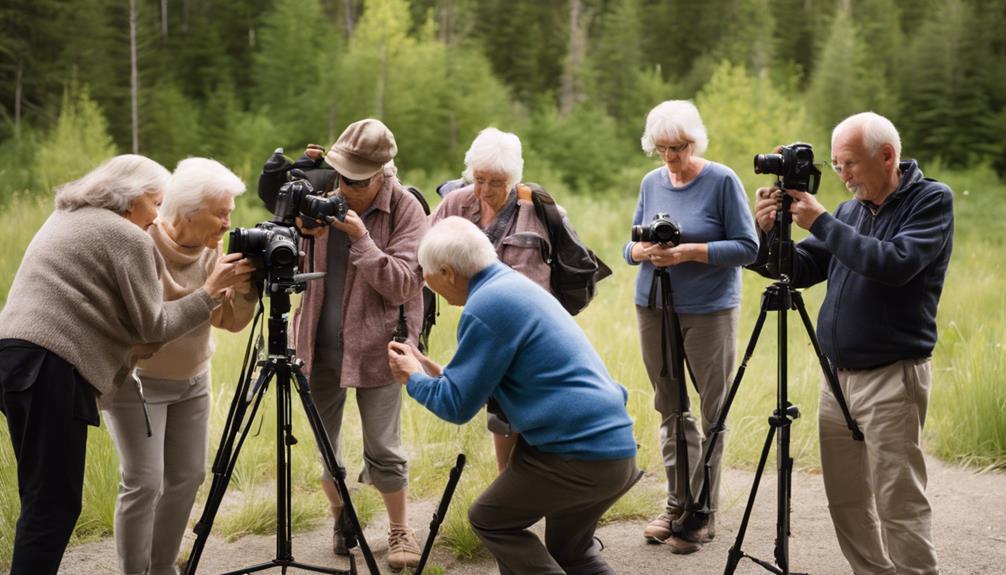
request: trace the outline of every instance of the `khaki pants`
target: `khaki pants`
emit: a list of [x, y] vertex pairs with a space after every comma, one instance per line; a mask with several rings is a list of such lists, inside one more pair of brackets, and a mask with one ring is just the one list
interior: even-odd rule
[[[692, 493], [697, 499], [704, 479], [702, 443], [716, 421], [733, 377], [736, 355], [736, 339], [739, 326], [739, 307], [708, 314], [679, 314], [685, 352], [694, 374], [701, 404], [702, 430], [691, 415], [685, 419], [685, 432], [687, 441]], [[643, 360], [654, 391], [654, 404], [661, 417], [659, 436], [668, 484], [667, 511], [679, 512], [685, 503], [685, 486], [676, 484], [676, 413], [679, 408], [679, 384], [669, 375], [662, 378], [661, 332], [662, 310], [637, 306]], [[710, 461], [710, 509], [718, 510], [721, 463], [727, 435], [725, 430], [718, 441]], [[695, 392], [688, 386], [693, 409], [695, 404]]]
[[121, 477], [114, 522], [114, 531], [121, 572], [127, 575], [176, 575], [175, 562], [197, 492], [205, 476], [207, 452], [207, 432], [210, 406], [209, 393], [209, 372], [187, 380], [170, 380], [142, 377], [153, 437], [147, 437], [142, 406], [132, 381], [127, 380], [111, 399], [104, 415], [119, 456]]
[[[400, 421], [402, 397], [402, 386], [396, 382], [385, 386], [356, 389], [356, 398], [362, 426], [364, 465], [359, 477], [360, 482], [373, 485], [380, 493], [393, 493], [405, 488], [408, 482], [408, 467], [400, 437]], [[315, 365], [310, 381], [311, 393], [339, 464], [343, 465], [340, 446], [340, 439], [347, 389], [339, 386], [339, 372], [325, 366]], [[334, 480], [324, 468], [323, 479]]]
[[[642, 474], [635, 466], [635, 457], [613, 460], [588, 461], [572, 459], [539, 451], [521, 439], [517, 443], [508, 466], [469, 508], [469, 520], [473, 529], [497, 561], [501, 575], [589, 574], [594, 575], [615, 573], [599, 556], [599, 546], [592, 540], [596, 524], [606, 510], [638, 481]], [[545, 544], [528, 528], [545, 517]]]
[[839, 383], [852, 415], [865, 435], [864, 443], [853, 440], [834, 396], [824, 380], [820, 393], [819, 427], [823, 476], [831, 515], [841, 549], [856, 575], [891, 574], [937, 574], [937, 561], [932, 535], [932, 511], [925, 494], [927, 472], [920, 442], [928, 405], [931, 377], [931, 362], [927, 359], [900, 361], [884, 367], [868, 370], [839, 370]]

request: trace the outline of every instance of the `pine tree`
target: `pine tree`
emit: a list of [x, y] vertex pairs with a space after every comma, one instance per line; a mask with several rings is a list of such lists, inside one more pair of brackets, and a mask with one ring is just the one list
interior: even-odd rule
[[58, 185], [80, 177], [116, 153], [116, 148], [108, 132], [108, 124], [99, 107], [89, 96], [87, 89], [71, 86], [64, 90], [61, 109], [58, 120], [54, 128], [40, 146], [34, 161], [37, 188], [48, 192]]

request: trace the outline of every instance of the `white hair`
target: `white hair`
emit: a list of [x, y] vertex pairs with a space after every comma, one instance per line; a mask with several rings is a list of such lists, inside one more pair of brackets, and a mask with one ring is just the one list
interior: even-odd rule
[[520, 140], [515, 134], [501, 131], [494, 127], [490, 127], [481, 131], [472, 143], [465, 155], [465, 169], [463, 173], [464, 179], [470, 182], [474, 180], [474, 171], [489, 171], [506, 175], [508, 190], [514, 185], [522, 181], [522, 175], [524, 163], [522, 156], [522, 148]]
[[698, 110], [691, 101], [681, 100], [671, 100], [663, 102], [655, 107], [648, 113], [641, 142], [642, 149], [649, 155], [654, 155], [656, 139], [683, 140], [693, 143], [693, 155], [701, 157], [708, 148], [708, 138], [706, 130]]
[[901, 154], [901, 142], [899, 133], [893, 123], [885, 117], [873, 112], [863, 112], [847, 117], [833, 129], [831, 143], [833, 149], [836, 139], [842, 134], [854, 133], [855, 130], [860, 130], [866, 150], [872, 156], [876, 156], [883, 145], [888, 144], [894, 148], [895, 165], [900, 162]]
[[59, 186], [55, 191], [55, 204], [57, 209], [71, 211], [87, 206], [109, 209], [119, 214], [124, 214], [136, 199], [145, 193], [154, 193], [165, 188], [171, 175], [167, 169], [155, 161], [140, 155], [127, 154], [113, 157], [79, 179]]
[[440, 266], [449, 265], [461, 276], [471, 278], [497, 260], [497, 254], [485, 233], [469, 220], [456, 216], [451, 216], [442, 220], [429, 229], [420, 244], [418, 251], [418, 258], [421, 266], [426, 273], [439, 273]]
[[166, 188], [159, 215], [166, 220], [171, 221], [180, 216], [184, 216], [197, 212], [207, 199], [227, 196], [235, 197], [244, 193], [247, 187], [237, 175], [217, 161], [211, 159], [195, 157], [182, 160], [177, 166]]

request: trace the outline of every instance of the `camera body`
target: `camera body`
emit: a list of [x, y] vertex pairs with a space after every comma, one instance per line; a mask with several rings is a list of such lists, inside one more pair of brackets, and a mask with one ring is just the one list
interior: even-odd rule
[[755, 154], [754, 159], [754, 170], [756, 174], [773, 174], [778, 175], [783, 189], [797, 190], [817, 194], [820, 182], [821, 172], [814, 164], [814, 157], [813, 148], [810, 144], [796, 142], [787, 146], [781, 146], [777, 154]]
[[229, 233], [228, 253], [240, 253], [256, 263], [256, 269], [253, 273], [252, 282], [259, 286], [268, 276], [270, 283], [293, 283], [297, 268], [299, 253], [298, 243], [299, 235], [294, 227], [274, 222], [262, 222], [251, 228], [235, 228]]
[[671, 220], [669, 215], [664, 213], [659, 213], [654, 216], [649, 225], [633, 225], [631, 231], [631, 240], [635, 242], [647, 242], [656, 243], [667, 246], [676, 246], [680, 244], [681, 238], [681, 228], [675, 221]]
[[274, 213], [278, 221], [288, 224], [293, 224], [297, 216], [301, 216], [304, 223], [309, 227], [313, 227], [324, 224], [328, 218], [333, 217], [341, 222], [345, 220], [348, 209], [348, 205], [343, 198], [336, 196], [326, 198], [319, 196], [303, 171], [295, 168], [290, 170], [288, 174], [289, 180], [281, 186], [277, 192]]

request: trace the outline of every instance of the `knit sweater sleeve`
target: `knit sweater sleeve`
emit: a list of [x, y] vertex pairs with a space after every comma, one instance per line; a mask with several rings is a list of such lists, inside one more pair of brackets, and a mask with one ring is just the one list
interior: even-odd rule
[[501, 382], [516, 351], [516, 346], [511, 342], [505, 342], [487, 325], [473, 314], [463, 314], [458, 329], [458, 345], [456, 353], [440, 377], [434, 378], [421, 373], [412, 374], [407, 385], [407, 391], [411, 397], [442, 419], [457, 424], [465, 423], [475, 416]]
[[208, 319], [215, 303], [202, 287], [181, 299], [163, 303], [163, 287], [160, 279], [164, 263], [149, 239], [144, 234], [141, 238], [125, 237], [118, 241], [107, 242], [109, 258], [128, 319], [138, 338], [144, 343], [170, 341], [184, 334]]

